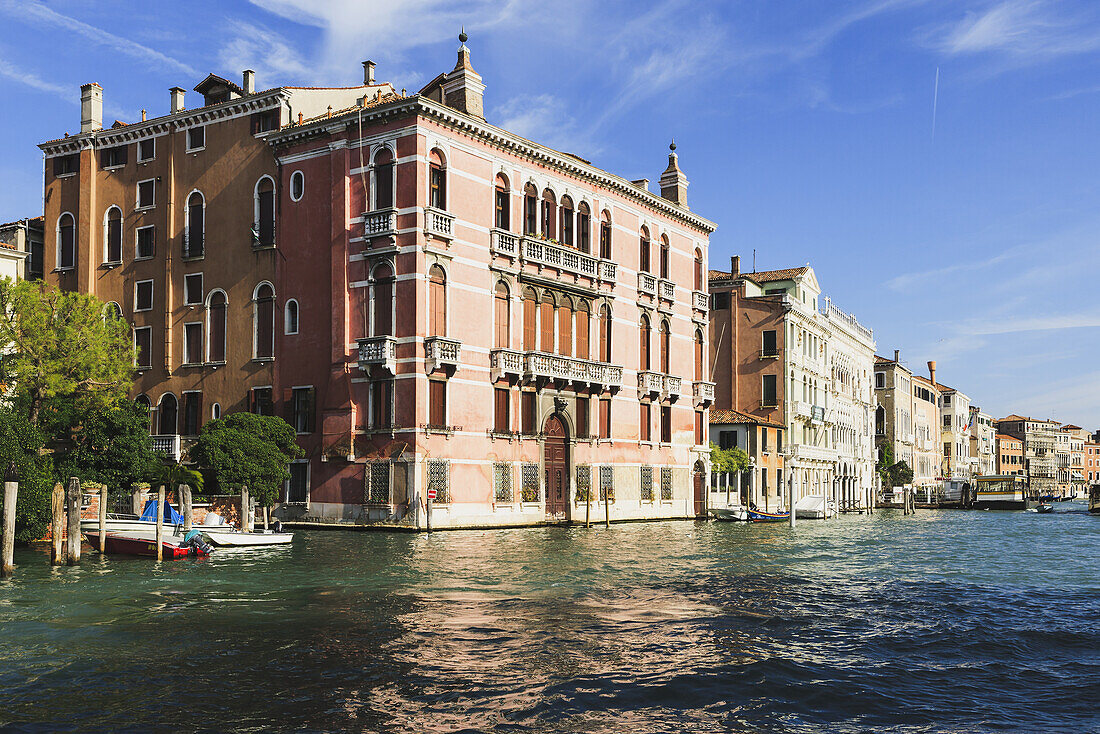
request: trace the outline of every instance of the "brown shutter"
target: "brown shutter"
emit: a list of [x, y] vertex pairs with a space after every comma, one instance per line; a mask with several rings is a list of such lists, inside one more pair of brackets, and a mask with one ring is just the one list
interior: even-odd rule
[[576, 416], [577, 434], [578, 438], [586, 438], [590, 435], [589, 418], [589, 414], [590, 400], [588, 396], [578, 394], [576, 404]]
[[600, 404], [599, 408], [600, 412], [600, 437], [605, 438], [610, 438], [611, 432], [611, 402], [609, 398], [600, 399]]
[[429, 286], [430, 294], [430, 335], [437, 336], [446, 336], [446, 306], [444, 273], [439, 266], [432, 266]]
[[609, 308], [605, 305], [601, 310], [600, 323], [600, 352], [599, 356], [601, 360], [606, 363], [610, 363], [612, 347], [611, 340], [611, 316]]
[[650, 403], [640, 403], [639, 431], [639, 437], [641, 441], [650, 441], [650, 426], [651, 422], [650, 413]]
[[506, 388], [496, 388], [494, 393], [495, 397], [495, 406], [494, 429], [496, 432], [503, 433], [510, 431], [509, 408], [510, 391]]
[[670, 330], [667, 322], [662, 322], [660, 329], [661, 371], [664, 374], [670, 374]]
[[429, 382], [430, 389], [429, 392], [429, 424], [436, 426], [441, 426], [446, 425], [446, 382], [441, 380], [434, 380]]
[[701, 332], [696, 333], [694, 348], [694, 378], [697, 382], [703, 380], [703, 342]]
[[650, 371], [650, 363], [649, 346], [651, 334], [650, 324], [647, 318], [643, 317], [639, 332], [640, 341], [639, 344], [639, 369], [643, 371]]
[[539, 347], [541, 351], [548, 353], [554, 353], [554, 306], [547, 296], [541, 304], [540, 315], [540, 342]]
[[576, 357], [583, 359], [589, 359], [589, 314], [587, 305], [582, 304], [580, 309], [576, 313]]
[[295, 409], [294, 390], [287, 388], [282, 391], [282, 396], [284, 404], [284, 413], [286, 421], [297, 431], [297, 427], [295, 417], [296, 412]]
[[373, 314], [374, 328], [374, 336], [387, 336], [392, 334], [391, 318], [392, 314], [394, 281], [388, 278], [377, 281], [374, 290]]
[[572, 352], [572, 311], [568, 303], [564, 303], [557, 309], [558, 323], [558, 353], [567, 356], [571, 356]]
[[523, 348], [526, 350], [534, 350], [537, 348], [536, 343], [536, 313], [537, 305], [534, 299], [526, 296], [523, 300]]
[[507, 287], [502, 283], [498, 283], [495, 292], [495, 344], [496, 348], [508, 348], [510, 344], [510, 313], [508, 291]]

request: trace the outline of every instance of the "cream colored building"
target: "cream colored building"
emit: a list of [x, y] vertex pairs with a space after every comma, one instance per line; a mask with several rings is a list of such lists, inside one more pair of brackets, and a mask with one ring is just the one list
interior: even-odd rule
[[[42, 217], [34, 219], [25, 219], [0, 225], [0, 279], [6, 278], [17, 279], [41, 277]], [[34, 266], [36, 261], [32, 256], [32, 249], [37, 255], [37, 271]]]
[[938, 389], [930, 380], [919, 375], [913, 375], [913, 405], [914, 427], [913, 463], [914, 477], [913, 484], [917, 487], [935, 487], [941, 484], [942, 446], [940, 440], [940, 427], [941, 421], [939, 407], [940, 394]]
[[893, 360], [878, 356], [875, 357], [875, 437], [876, 443], [888, 442], [895, 462], [903, 461], [916, 472], [914, 455], [915, 433], [915, 401], [912, 372], [900, 363], [900, 352], [895, 350]]
[[970, 406], [970, 463], [972, 476], [979, 476], [995, 474], [996, 469], [996, 431], [993, 426], [993, 421], [991, 416], [975, 406]]

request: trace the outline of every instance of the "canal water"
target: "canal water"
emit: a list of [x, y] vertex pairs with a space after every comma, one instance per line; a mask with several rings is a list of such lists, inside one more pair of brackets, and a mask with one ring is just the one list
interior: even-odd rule
[[87, 554], [80, 568], [52, 569], [39, 551], [19, 550], [16, 580], [0, 584], [0, 728], [22, 730], [347, 730], [397, 732], [629, 732], [1100, 731], [1100, 518], [1087, 515], [1082, 504], [1065, 503], [1056, 514], [928, 511], [906, 518], [898, 510], [788, 526], [684, 522], [439, 533], [431, 535], [301, 531], [288, 549], [219, 551], [209, 559], [166, 562]]

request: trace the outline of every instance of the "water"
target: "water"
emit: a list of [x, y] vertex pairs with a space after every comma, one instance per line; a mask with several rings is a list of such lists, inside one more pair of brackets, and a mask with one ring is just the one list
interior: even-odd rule
[[1100, 517], [1088, 516], [1081, 504], [1061, 504], [1057, 514], [927, 511], [908, 518], [895, 511], [797, 526], [677, 522], [596, 527], [450, 532], [425, 535], [301, 531], [289, 549], [219, 551], [211, 559], [164, 562], [87, 554], [80, 568], [51, 569], [40, 551], [18, 550], [16, 579], [0, 585], [0, 727], [18, 730], [348, 730], [394, 732], [627, 732], [1100, 731], [1094, 704], [1100, 671]]

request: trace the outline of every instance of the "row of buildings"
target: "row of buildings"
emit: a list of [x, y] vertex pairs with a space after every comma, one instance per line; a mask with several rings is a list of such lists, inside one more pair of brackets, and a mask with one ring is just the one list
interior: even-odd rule
[[[737, 487], [736, 502], [767, 507], [785, 505], [788, 492], [829, 496], [841, 510], [869, 507], [875, 499], [877, 442], [893, 441], [895, 457], [910, 462], [921, 484], [1000, 469], [994, 423], [957, 391], [909, 372], [899, 361], [876, 358], [873, 332], [824, 296], [811, 266], [747, 273], [734, 256], [728, 271], [709, 269], [709, 237], [717, 225], [692, 211], [674, 144], [653, 192], [648, 179], [627, 179], [493, 125], [485, 119], [482, 80], [461, 35], [456, 64], [412, 95], [375, 79], [375, 64], [363, 62], [363, 84], [342, 88], [258, 87], [255, 72], [244, 70], [239, 83], [211, 74], [194, 87], [195, 104], [179, 86], [169, 89], [167, 114], [106, 125], [100, 85], [82, 86], [80, 131], [40, 144], [45, 157], [43, 216], [0, 227], [0, 267], [103, 299], [106, 318], [123, 319], [131, 328], [136, 355], [134, 399], [149, 406], [154, 446], [174, 458], [183, 457], [204, 423], [236, 410], [283, 416], [296, 431], [306, 457], [292, 465], [280, 510], [286, 518], [420, 527], [463, 527], [696, 516], [711, 504], [709, 443], [745, 448], [753, 462]], [[1025, 418], [1020, 452], [1037, 452]]]

